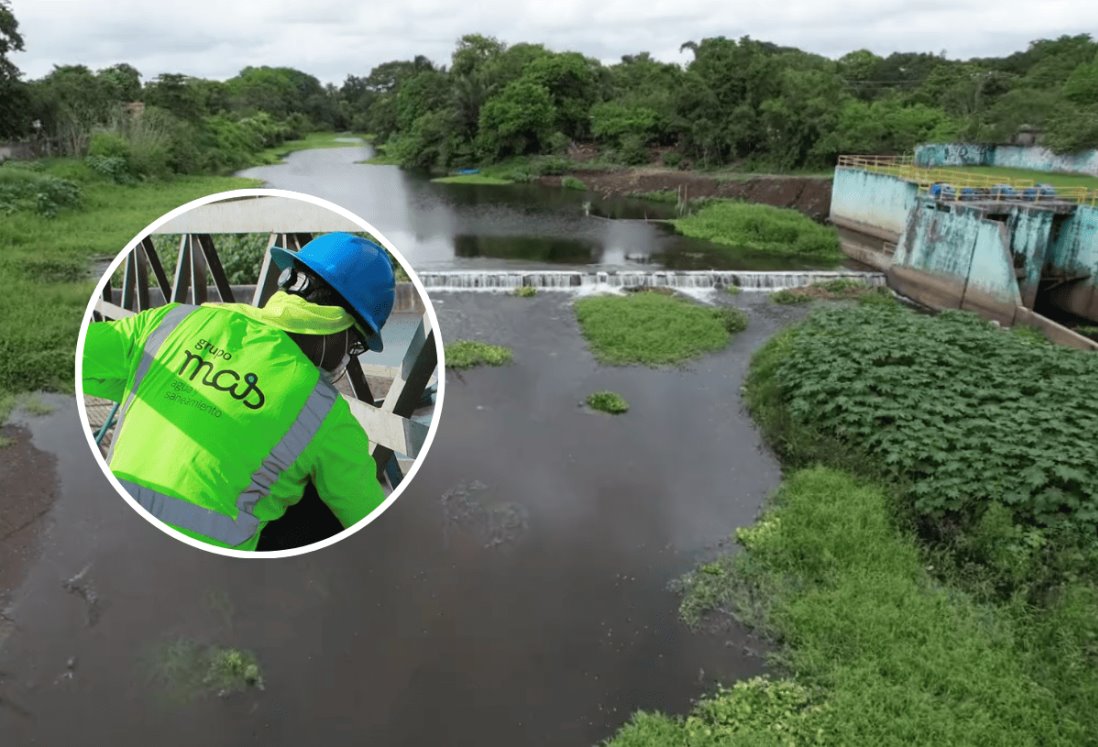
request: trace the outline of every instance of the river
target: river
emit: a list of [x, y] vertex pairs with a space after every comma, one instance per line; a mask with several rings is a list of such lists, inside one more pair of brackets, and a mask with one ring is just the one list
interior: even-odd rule
[[[592, 745], [610, 736], [638, 708], [682, 713], [713, 687], [762, 672], [760, 644], [739, 628], [694, 633], [678, 620], [670, 582], [725, 546], [735, 527], [750, 524], [781, 474], [737, 396], [752, 352], [779, 329], [806, 312], [749, 293], [717, 299], [747, 309], [751, 324], [725, 350], [678, 369], [608, 368], [595, 363], [578, 330], [567, 293], [543, 293], [533, 297], [442, 292], [435, 298], [443, 339], [486, 338], [514, 349], [513, 365], [451, 374], [437, 438], [425, 464], [403, 496], [375, 523], [334, 547], [293, 559], [242, 561], [199, 552], [147, 526], [103, 481], [85, 445], [71, 400], [55, 396], [56, 413], [28, 421], [36, 449], [56, 457], [57, 501], [37, 526], [41, 550], [26, 561], [22, 582], [0, 601], [0, 743], [9, 744], [229, 745], [362, 744]], [[502, 196], [498, 202], [446, 197], [440, 187], [383, 167], [354, 166], [355, 149], [295, 154], [270, 184], [317, 193], [361, 213], [406, 252], [414, 264], [456, 265], [454, 238], [469, 230], [504, 233], [524, 215], [529, 242], [570, 242], [568, 226], [588, 223], [555, 194], [543, 211]], [[164, 682], [161, 652], [178, 639], [252, 650], [263, 668], [265, 690], [179, 702]], [[632, 405], [626, 416], [596, 415], [579, 404], [599, 388], [619, 391]], [[592, 260], [610, 258], [613, 224], [590, 228]], [[650, 224], [632, 223], [623, 228], [650, 237], [652, 257], [676, 243]], [[355, 171], [380, 174], [406, 191], [387, 191]]]
[[674, 206], [638, 199], [601, 199], [591, 192], [526, 184], [494, 186], [432, 183], [426, 176], [390, 166], [361, 164], [374, 152], [367, 146], [295, 152], [283, 164], [247, 169], [238, 175], [263, 180], [267, 186], [304, 192], [328, 199], [366, 219], [404, 254], [416, 270], [556, 268], [619, 269], [670, 269], [787, 270], [816, 269], [800, 259], [740, 251], [679, 235], [669, 226], [649, 219], [674, 218]]

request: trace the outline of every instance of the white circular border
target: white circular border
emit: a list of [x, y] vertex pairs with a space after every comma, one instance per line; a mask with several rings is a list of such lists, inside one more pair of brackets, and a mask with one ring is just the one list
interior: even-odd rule
[[[77, 341], [75, 364], [75, 381], [77, 405], [86, 440], [101, 470], [116, 492], [141, 516], [161, 531], [182, 542], [208, 552], [228, 557], [268, 559], [291, 557], [322, 549], [347, 538], [372, 522], [394, 503], [414, 478], [433, 443], [443, 408], [445, 395], [445, 363], [444, 348], [434, 307], [418, 276], [398, 250], [368, 222], [343, 207], [313, 195], [280, 189], [251, 188], [214, 193], [181, 205], [151, 223], [131, 240], [111, 263], [98, 283], [85, 311]], [[302, 547], [265, 552], [236, 550], [211, 545], [178, 532], [157, 519], [131, 497], [111, 471], [94, 440], [85, 404], [82, 382], [82, 368], [85, 337], [96, 302], [101, 297], [107, 281], [143, 239], [164, 223], [199, 206], [241, 197], [280, 197], [304, 201], [329, 210], [352, 222], [375, 238], [395, 257], [425, 302], [426, 312], [433, 327], [438, 367], [435, 410], [424, 443], [412, 466], [401, 482], [383, 502], [361, 521], [330, 537]]]

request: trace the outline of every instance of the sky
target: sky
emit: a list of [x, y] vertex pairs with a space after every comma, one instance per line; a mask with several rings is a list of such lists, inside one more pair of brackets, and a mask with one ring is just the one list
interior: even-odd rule
[[410, 0], [355, 3], [351, 0], [265, 0], [261, 2], [194, 0], [173, 4], [136, 0], [15, 0], [11, 3], [26, 49], [10, 57], [29, 80], [42, 77], [56, 64], [84, 64], [95, 70], [123, 61], [134, 65], [147, 80], [165, 71], [225, 80], [249, 65], [291, 66], [329, 83], [341, 83], [348, 74], [365, 75], [378, 63], [422, 55], [445, 65], [460, 35], [479, 31], [508, 43], [539, 42], [557, 51], [578, 51], [607, 63], [644, 50], [666, 62], [689, 62], [689, 52], [679, 52], [682, 42], [717, 36], [737, 38], [745, 35], [834, 57], [864, 47], [884, 56], [895, 51], [945, 52], [948, 57], [999, 56], [1024, 49], [1032, 39], [1082, 33], [1098, 34], [1098, 3], [1079, 0], [857, 0], [839, 5], [815, 0], [678, 0], [646, 3], [635, 0], [467, 0]]

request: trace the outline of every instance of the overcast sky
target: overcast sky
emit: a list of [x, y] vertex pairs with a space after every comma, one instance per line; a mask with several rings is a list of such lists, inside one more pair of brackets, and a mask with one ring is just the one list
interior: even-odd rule
[[899, 51], [946, 52], [949, 58], [1000, 55], [1024, 49], [1031, 39], [1081, 33], [1098, 34], [1098, 3], [1084, 0], [860, 0], [839, 5], [813, 0], [665, 0], [648, 3], [637, 0], [468, 0], [401, 0], [397, 2], [356, 2], [349, 0], [265, 0], [261, 2], [194, 0], [173, 4], [142, 0], [14, 0], [13, 7], [27, 50], [12, 56], [27, 80], [43, 76], [56, 64], [84, 64], [96, 69], [122, 61], [134, 65], [146, 79], [167, 71], [225, 80], [247, 65], [288, 65], [312, 74], [325, 82], [340, 83], [348, 74], [365, 75], [377, 63], [421, 54], [446, 65], [457, 37], [473, 31], [493, 35], [506, 42], [540, 42], [556, 50], [576, 50], [610, 63], [624, 55], [646, 50], [665, 61], [684, 62], [690, 58], [678, 51], [682, 42], [720, 35], [735, 38], [745, 35], [834, 57], [864, 47], [881, 54]]

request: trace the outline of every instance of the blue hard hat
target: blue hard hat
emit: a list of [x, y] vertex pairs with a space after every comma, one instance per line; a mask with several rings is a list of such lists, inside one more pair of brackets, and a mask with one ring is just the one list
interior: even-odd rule
[[346, 300], [367, 328], [367, 347], [379, 353], [383, 348], [380, 331], [391, 313], [395, 298], [395, 277], [389, 255], [378, 245], [366, 239], [348, 233], [336, 232], [316, 237], [295, 253], [280, 247], [271, 247], [272, 259], [280, 269], [288, 269], [296, 261], [313, 272], [322, 279]]

